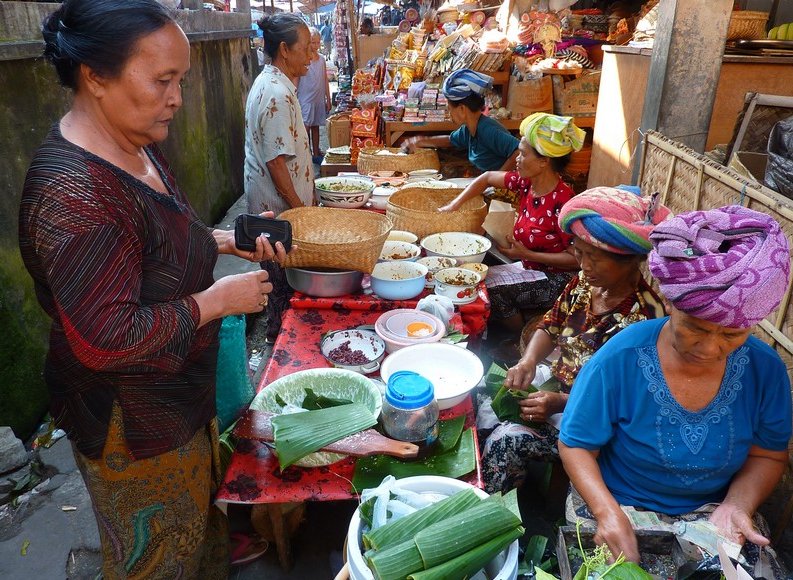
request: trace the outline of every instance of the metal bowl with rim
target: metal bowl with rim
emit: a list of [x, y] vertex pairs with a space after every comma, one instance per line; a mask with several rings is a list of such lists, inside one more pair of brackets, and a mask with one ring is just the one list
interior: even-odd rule
[[337, 297], [355, 293], [360, 291], [363, 277], [363, 273], [356, 271], [351, 271], [326, 268], [315, 268], [311, 269], [299, 268], [287, 268], [285, 271], [288, 284], [295, 290], [307, 295], [315, 297]]
[[[320, 345], [320, 349], [325, 359], [335, 367], [348, 370], [362, 374], [368, 374], [379, 370], [381, 362], [386, 352], [386, 344], [374, 331], [358, 329], [349, 329], [330, 332], [323, 336]], [[352, 362], [348, 359], [353, 356], [367, 360], [359, 362]]]

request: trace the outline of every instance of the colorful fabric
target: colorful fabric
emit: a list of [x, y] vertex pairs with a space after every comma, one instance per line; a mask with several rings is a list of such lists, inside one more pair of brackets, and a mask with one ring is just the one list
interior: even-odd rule
[[585, 132], [574, 124], [572, 117], [564, 117], [543, 113], [533, 113], [522, 121], [519, 129], [520, 133], [539, 154], [545, 157], [562, 157], [582, 148], [585, 137]]
[[690, 315], [731, 328], [748, 328], [762, 320], [778, 306], [788, 285], [790, 272], [790, 258], [788, 242], [778, 223], [768, 215], [739, 206], [726, 206], [719, 209], [684, 213], [656, 227], [650, 237], [654, 247], [649, 258], [650, 271], [659, 283], [661, 292], [680, 310]]
[[545, 422], [538, 427], [530, 427], [511, 422], [499, 423], [485, 441], [482, 451], [482, 476], [485, 491], [490, 494], [507, 491], [521, 487], [527, 476], [531, 464], [537, 461], [552, 462], [559, 461], [557, 442], [559, 431], [553, 426]]
[[[520, 197], [520, 205], [513, 233], [515, 239], [529, 249], [534, 251], [552, 253], [566, 251], [572, 242], [573, 237], [563, 232], [559, 227], [558, 218], [561, 209], [576, 193], [561, 179], [553, 190], [545, 195], [534, 197], [530, 178], [521, 178], [517, 170], [505, 174], [505, 188], [518, 193]], [[523, 259], [524, 268], [548, 272], [557, 270], [549, 266]]]
[[156, 579], [191, 578], [221, 579], [227, 577], [229, 565], [227, 521], [225, 515], [211, 502], [220, 480], [217, 420], [203, 427], [184, 445], [175, 450], [142, 460], [131, 459], [125, 440], [120, 406], [114, 405], [106, 443], [100, 457], [91, 460], [74, 448], [75, 459], [89, 492], [100, 535], [103, 564], [102, 574], [105, 579], [136, 578]]
[[642, 198], [632, 193], [609, 187], [597, 187], [582, 192], [565, 204], [559, 215], [559, 224], [562, 230], [576, 236], [586, 242], [606, 251], [619, 254], [646, 254], [653, 248], [648, 238], [653, 228], [671, 215], [670, 210], [650, 197]]
[[[740, 552], [747, 564], [752, 578], [773, 578], [777, 580], [784, 580], [786, 576], [774, 550], [768, 546], [762, 548], [752, 543], [747, 541]], [[593, 530], [597, 528], [597, 520], [588, 506], [575, 488], [571, 486], [565, 504], [565, 519], [569, 525], [580, 525]], [[651, 512], [663, 523], [672, 526], [679, 522], [685, 522], [708, 521], [718, 504], [706, 504], [696, 509], [686, 513], [673, 516], [656, 512]], [[767, 538], [772, 537], [768, 524], [759, 512], [755, 512], [752, 519], [757, 532]], [[648, 510], [638, 509], [637, 511], [645, 512]], [[646, 562], [644, 553], [642, 562]]]
[[215, 416], [215, 380], [220, 319], [198, 328], [200, 313], [192, 294], [211, 286], [218, 249], [210, 230], [202, 223], [179, 188], [161, 152], [153, 146], [144, 149], [157, 168], [168, 193], [159, 193], [121, 169], [64, 139], [56, 123], [34, 156], [24, 185], [19, 216], [19, 241], [22, 258], [33, 279], [39, 304], [53, 321], [44, 373], [51, 397], [50, 410], [58, 426], [65, 430], [82, 454], [98, 458], [103, 448], [113, 405], [117, 401], [123, 411], [125, 436], [131, 454], [139, 460], [181, 447]]
[[450, 101], [460, 101], [474, 94], [482, 96], [489, 89], [493, 87], [493, 78], [487, 75], [468, 69], [462, 69], [453, 72], [447, 76], [443, 84], [442, 89], [444, 96]]
[[554, 303], [575, 273], [571, 271], [546, 272], [545, 279], [493, 287], [488, 289], [491, 303], [491, 319], [502, 320], [517, 314], [522, 310], [535, 310], [544, 311], [550, 308]]
[[640, 321], [665, 317], [663, 304], [658, 296], [644, 279], [640, 279], [638, 286], [633, 294], [629, 295], [618, 305], [610, 311], [595, 315], [591, 310], [591, 299], [592, 287], [580, 274], [571, 280], [561, 295], [536, 328], [545, 331], [560, 350], [560, 356], [551, 364], [551, 372], [562, 383], [562, 391], [569, 393], [579, 372], [584, 365], [604, 343], [631, 324]]
[[669, 318], [634, 323], [602, 346], [580, 371], [563, 415], [559, 440], [567, 446], [599, 451], [597, 461], [606, 486], [619, 503], [674, 515], [689, 512], [704, 504], [722, 501], [735, 474], [742, 468], [753, 445], [772, 451], [786, 451], [791, 434], [791, 391], [785, 364], [771, 347], [753, 336], [727, 357], [725, 373], [718, 391], [709, 404], [698, 411], [687, 410], [678, 403], [665, 380], [657, 348], [659, 334]]
[[244, 187], [249, 213], [272, 211], [277, 215], [291, 207], [277, 191], [266, 163], [284, 155], [288, 172], [297, 195], [305, 206], [314, 204], [314, 172], [310, 149], [301, 109], [294, 84], [276, 66], [266, 65], [255, 80], [248, 95], [246, 106], [245, 157], [244, 170]]
[[465, 124], [450, 134], [450, 142], [453, 147], [467, 150], [469, 161], [481, 171], [496, 171], [501, 169], [504, 164], [518, 148], [519, 142], [501, 123], [484, 115], [480, 115], [477, 125], [476, 134], [472, 135]]

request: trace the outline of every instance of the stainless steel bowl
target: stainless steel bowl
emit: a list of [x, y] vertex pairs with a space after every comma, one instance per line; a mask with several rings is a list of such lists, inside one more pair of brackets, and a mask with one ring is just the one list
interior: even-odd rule
[[306, 295], [317, 297], [336, 297], [358, 292], [361, 288], [363, 273], [355, 271], [348, 271], [326, 268], [305, 269], [301, 268], [286, 268], [286, 277], [289, 284], [292, 288]]

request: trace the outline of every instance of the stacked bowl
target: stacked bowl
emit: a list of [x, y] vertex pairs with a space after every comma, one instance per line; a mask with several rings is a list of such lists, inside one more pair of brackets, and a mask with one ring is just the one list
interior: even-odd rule
[[405, 347], [420, 344], [435, 343], [441, 340], [446, 333], [446, 327], [440, 319], [428, 313], [419, 310], [407, 309], [396, 309], [384, 313], [378, 318], [375, 324], [375, 332], [385, 343], [386, 353], [393, 353]]

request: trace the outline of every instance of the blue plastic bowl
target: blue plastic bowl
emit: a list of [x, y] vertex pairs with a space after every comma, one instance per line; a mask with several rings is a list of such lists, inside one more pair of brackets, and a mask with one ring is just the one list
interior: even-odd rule
[[404, 300], [416, 297], [423, 291], [425, 283], [425, 277], [429, 269], [424, 265], [416, 262], [402, 261], [384, 262], [376, 264], [371, 275], [371, 287], [374, 293], [383, 299], [394, 300]]

